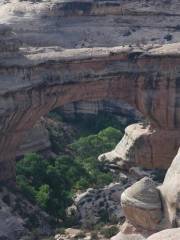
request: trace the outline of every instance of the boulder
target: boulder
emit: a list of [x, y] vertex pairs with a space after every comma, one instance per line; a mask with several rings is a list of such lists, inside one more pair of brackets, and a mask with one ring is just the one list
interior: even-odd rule
[[134, 184], [130, 187], [125, 190], [121, 196], [121, 204], [126, 217], [132, 224], [133, 226], [138, 227], [151, 231], [158, 230], [160, 226], [159, 224], [160, 224], [162, 217], [162, 208], [160, 196], [158, 189], [156, 188], [156, 184], [149, 178], [148, 177], [144, 177], [144, 178]]
[[180, 228], [175, 228], [177, 229], [167, 229], [160, 232], [154, 234], [147, 239], [148, 240], [179, 240], [180, 238]]
[[112, 222], [121, 220], [121, 218], [125, 216], [124, 215], [122, 209], [120, 205], [120, 197], [126, 186], [120, 183], [113, 183], [103, 188], [95, 189], [90, 188], [85, 192], [76, 196], [75, 201], [75, 203], [78, 213], [75, 214], [79, 216], [80, 221], [82, 225], [87, 226], [94, 224], [95, 224], [100, 220], [105, 220], [105, 218], [108, 218]]

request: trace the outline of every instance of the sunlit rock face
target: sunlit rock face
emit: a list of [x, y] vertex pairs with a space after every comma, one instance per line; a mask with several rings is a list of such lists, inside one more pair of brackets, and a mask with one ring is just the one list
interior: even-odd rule
[[[122, 139], [115, 148], [115, 149], [110, 152], [101, 154], [98, 159], [103, 162], [108, 163], [112, 163], [121, 169], [128, 170], [133, 166], [142, 166], [146, 168], [152, 168], [167, 169], [170, 163], [169, 159], [175, 155], [175, 149], [178, 149], [179, 140], [179, 130], [172, 130], [166, 129], [162, 130], [161, 128], [154, 128], [150, 125], [145, 123], [145, 124], [141, 123], [137, 123], [129, 126], [125, 129], [125, 133]], [[170, 144], [166, 144], [171, 140], [172, 139]], [[167, 146], [162, 148], [158, 146]]]
[[[180, 160], [179, 162], [180, 151], [179, 151], [173, 161], [169, 169], [168, 170], [163, 183], [161, 186], [157, 186], [152, 180], [146, 177], [137, 182], [124, 191], [121, 196], [121, 205], [126, 217], [126, 221], [122, 228], [120, 233], [111, 239], [114, 240], [138, 239], [136, 240], [146, 239], [146, 237], [152, 235], [148, 240], [158, 240], [160, 239], [175, 240], [179, 239], [180, 233], [179, 227], [180, 221], [179, 210], [180, 206], [179, 205], [180, 201], [179, 197], [180, 193], [179, 176], [179, 172]], [[170, 230], [166, 230], [153, 235], [151, 233], [160, 231], [167, 228]], [[176, 229], [169, 229], [171, 228], [178, 228]]]
[[180, 239], [180, 228], [175, 228], [177, 229], [170, 229], [164, 230], [149, 237], [147, 240], [163, 240], [161, 239], [166, 240], [176, 240]]
[[162, 217], [162, 208], [160, 196], [159, 192], [156, 187], [155, 183], [149, 178], [145, 177], [139, 181], [132, 185], [132, 186], [125, 190], [121, 196], [121, 204], [125, 214], [126, 218], [136, 227], [141, 227], [144, 229], [151, 231], [158, 230]]
[[[174, 44], [161, 45], [162, 43], [175, 42], [179, 35], [178, 26], [179, 18], [177, 14], [179, 7], [178, 1], [171, 2], [163, 1], [135, 1], [131, 2], [123, 1], [84, 1], [63, 2], [55, 1], [24, 1], [12, 0], [10, 1], [1, 1], [0, 8], [1, 29], [0, 33], [1, 45], [0, 70], [0, 131], [1, 135], [0, 144], [0, 181], [7, 181], [15, 177], [15, 169], [14, 158], [26, 132], [32, 128], [40, 117], [46, 114], [54, 108], [74, 102], [88, 101], [119, 100], [127, 103], [138, 110], [149, 122], [147, 138], [139, 137], [144, 143], [141, 153], [133, 158], [144, 167], [151, 168], [168, 168], [180, 144], [179, 132], [180, 124], [179, 89], [180, 44]], [[154, 33], [156, 40], [150, 39], [148, 25], [152, 25], [151, 39]], [[145, 152], [143, 148], [148, 150], [149, 157], [143, 158]], [[152, 44], [141, 45], [140, 42]], [[169, 33], [174, 35], [164, 37]], [[146, 41], [141, 41], [143, 36]], [[117, 45], [121, 47], [111, 47]], [[163, 148], [159, 149], [160, 144]]]
[[165, 214], [164, 224], [165, 224], [167, 228], [178, 227], [180, 227], [180, 184], [179, 180], [180, 174], [180, 149], [178, 153], [176, 156], [167, 172], [164, 182], [162, 186], [160, 186], [160, 190], [162, 195], [163, 202], [163, 206]]

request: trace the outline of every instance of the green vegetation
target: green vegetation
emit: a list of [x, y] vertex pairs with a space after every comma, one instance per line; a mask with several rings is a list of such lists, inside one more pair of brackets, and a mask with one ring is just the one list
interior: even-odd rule
[[[72, 204], [73, 195], [78, 190], [83, 190], [89, 187], [94, 187], [103, 186], [112, 182], [113, 178], [112, 174], [103, 169], [102, 163], [98, 162], [97, 159], [98, 155], [109, 150], [113, 149], [122, 136], [122, 132], [118, 129], [112, 127], [108, 127], [95, 134], [81, 137], [73, 141], [73, 143], [66, 145], [67, 152], [65, 152], [65, 155], [60, 155], [55, 158], [49, 158], [47, 159], [35, 153], [28, 154], [21, 160], [17, 164], [17, 183], [24, 195], [31, 201], [37, 204], [51, 215], [57, 218], [60, 218], [66, 220], [65, 208]], [[62, 146], [60, 146], [59, 137], [60, 136], [61, 141], [63, 138], [62, 134], [54, 129], [51, 132], [51, 138], [53, 138], [56, 143], [56, 153], [62, 151]], [[98, 124], [94, 124], [94, 132], [101, 128]], [[102, 125], [106, 127], [106, 124]]]
[[106, 227], [101, 230], [101, 233], [104, 237], [109, 239], [115, 235], [119, 232], [119, 228], [116, 226], [109, 226], [111, 227]]

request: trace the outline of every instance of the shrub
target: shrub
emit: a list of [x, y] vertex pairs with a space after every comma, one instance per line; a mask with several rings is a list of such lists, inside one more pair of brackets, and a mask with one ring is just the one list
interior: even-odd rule
[[98, 234], [96, 231], [92, 231], [91, 234], [91, 240], [98, 240], [99, 239]]
[[[109, 150], [113, 149], [122, 136], [122, 132], [118, 129], [112, 127], [108, 127], [95, 134], [84, 137], [81, 137], [65, 147], [71, 150], [65, 155], [58, 156], [55, 158], [46, 159], [38, 154], [34, 153], [27, 154], [23, 159], [17, 162], [17, 183], [24, 195], [31, 201], [36, 203], [51, 215], [52, 215], [58, 219], [61, 218], [67, 225], [71, 225], [77, 223], [77, 219], [74, 215], [72, 218], [67, 218], [65, 209], [72, 204], [74, 193], [78, 190], [83, 190], [92, 187], [101, 187], [108, 184], [113, 181], [113, 175], [102, 167], [104, 166], [97, 159], [98, 155]], [[59, 131], [56, 137], [56, 128], [51, 136], [55, 139], [57, 150], [56, 148], [57, 153], [61, 150], [58, 148], [60, 136], [63, 140], [63, 134]], [[99, 124], [96, 128], [100, 128]]]
[[119, 231], [118, 227], [116, 226], [110, 226], [112, 227], [107, 227], [102, 229], [101, 232], [102, 235], [106, 238], [110, 238], [117, 234]]

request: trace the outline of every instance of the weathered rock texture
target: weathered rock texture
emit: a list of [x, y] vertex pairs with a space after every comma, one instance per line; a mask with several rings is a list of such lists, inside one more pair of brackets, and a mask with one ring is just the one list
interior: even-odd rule
[[146, 177], [141, 180], [125, 190], [121, 196], [121, 204], [125, 214], [126, 218], [136, 227], [141, 227], [144, 229], [153, 231], [159, 229], [159, 223], [161, 222], [162, 216], [162, 212], [161, 208], [162, 208], [161, 202], [160, 195], [157, 189], [156, 188], [155, 183], [149, 178]]
[[[163, 47], [149, 50], [143, 50], [130, 47], [123, 47], [108, 49], [86, 49], [58, 51], [58, 49], [48, 49], [48, 53], [43, 49], [33, 49], [29, 52], [24, 48], [20, 50], [14, 58], [8, 56], [3, 58], [1, 64], [1, 136], [1, 173], [2, 179], [6, 176], [7, 179], [12, 177], [14, 170], [12, 161], [26, 131], [32, 128], [38, 119], [52, 109], [59, 106], [72, 102], [83, 100], [91, 101], [105, 99], [118, 99], [123, 100], [134, 106], [148, 118], [152, 124], [155, 133], [158, 133], [155, 138], [152, 152], [153, 154], [150, 163], [141, 159], [137, 159], [146, 167], [168, 167], [174, 153], [178, 147], [179, 143], [179, 115], [178, 98], [179, 94], [178, 89], [178, 69], [179, 55], [174, 50], [178, 51], [179, 44], [175, 44], [172, 50], [169, 45], [166, 48], [169, 54], [168, 58], [161, 53]], [[159, 135], [161, 142], [165, 147], [162, 152], [156, 150], [159, 139]], [[163, 95], [165, 95], [167, 100], [165, 101]], [[173, 74], [173, 78], [168, 77]]]
[[116, 222], [120, 221], [122, 217], [124, 217], [120, 203], [120, 197], [122, 192], [125, 188], [122, 183], [113, 183], [101, 189], [88, 189], [86, 192], [79, 195], [75, 198], [75, 205], [77, 208], [77, 214], [82, 225], [86, 227], [92, 226], [93, 225], [100, 221], [104, 220], [104, 215], [108, 215], [105, 217], [110, 220], [108, 221]]
[[[178, 12], [180, 7], [177, 1], [170, 2], [164, 1], [115, 1], [111, 2], [105, 1], [75, 1], [67, 3], [56, 1], [37, 1], [33, 3], [26, 1], [10, 0], [12, 1], [0, 1], [0, 17], [2, 24], [0, 28], [1, 50], [2, 54], [0, 60], [0, 132], [1, 136], [0, 143], [0, 181], [7, 181], [15, 177], [15, 167], [14, 158], [26, 132], [34, 126], [38, 119], [52, 109], [73, 102], [84, 101], [121, 100], [135, 108], [147, 118], [151, 125], [146, 131], [150, 131], [145, 138], [138, 136], [144, 144], [137, 156], [132, 156], [135, 164], [139, 163], [143, 166], [149, 168], [157, 167], [162, 168], [168, 167], [180, 144], [179, 130], [180, 126], [180, 106], [179, 102], [180, 96], [180, 70], [180, 44], [163, 45], [150, 45], [136, 47], [132, 45], [107, 48], [118, 44], [138, 42], [142, 40], [142, 36], [146, 39], [150, 39], [149, 34], [158, 38], [150, 42], [164, 43], [168, 40], [175, 41], [179, 35], [179, 17]], [[145, 149], [149, 143], [148, 152], [151, 156], [144, 159]], [[175, 36], [164, 39], [164, 35], [171, 33]], [[148, 30], [151, 23], [152, 31]], [[79, 48], [84, 46], [93, 48]], [[159, 144], [164, 147], [159, 149]], [[131, 24], [133, 29], [129, 30]], [[4, 23], [8, 24], [7, 28]], [[133, 154], [137, 152], [133, 150]]]
[[62, 108], [58, 108], [58, 111], [63, 114], [64, 117], [69, 119], [70, 118], [75, 118], [80, 115], [80, 116], [85, 117], [87, 114], [87, 116], [96, 115], [99, 113], [106, 113], [111, 114], [115, 118], [121, 123], [125, 125], [132, 124], [130, 123], [135, 122], [142, 121], [143, 119], [143, 115], [130, 105], [124, 102], [125, 101], [107, 99], [106, 100], [98, 101], [88, 101], [74, 102], [61, 107]]
[[178, 229], [170, 229], [164, 230], [160, 232], [153, 235], [146, 240], [179, 240], [180, 238], [180, 228], [176, 228]]
[[23, 144], [21, 144], [16, 154], [16, 157], [19, 158], [26, 154], [26, 153], [33, 152], [39, 152], [47, 150], [51, 148], [51, 146], [49, 134], [44, 122], [43, 119], [39, 121], [38, 121], [32, 129], [26, 132]]
[[2, 0], [0, 4], [0, 10], [1, 22], [11, 25], [22, 41], [31, 46], [60, 46], [64, 48], [95, 47], [107, 47], [128, 44], [134, 44], [178, 42], [180, 37], [180, 25], [179, 27], [180, 18], [179, 14], [180, 10], [179, 0], [135, 0], [131, 1], [123, 0], [75, 0], [71, 1], [63, 0], [30, 1], [10, 0], [11, 1]]
[[[180, 205], [179, 207], [180, 199], [179, 200], [180, 193], [179, 174], [180, 160], [180, 150], [177, 155], [174, 159], [167, 173], [163, 183], [161, 186], [157, 187], [153, 181], [146, 177], [142, 179], [138, 182], [134, 184], [123, 192], [121, 196], [121, 204], [126, 217], [126, 222], [118, 235], [113, 238], [113, 240], [118, 240], [135, 239], [140, 240], [144, 238], [149, 235], [150, 236], [152, 232], [156, 232], [168, 228], [180, 227], [180, 217], [179, 213]], [[175, 239], [179, 239], [180, 233], [179, 229], [175, 230], [170, 230], [164, 231], [154, 235], [147, 239], [168, 239], [166, 240]]]
[[180, 175], [180, 149], [178, 153], [172, 163], [167, 173], [163, 184], [160, 188], [161, 193], [163, 201], [163, 207], [165, 216], [164, 221], [166, 228], [179, 227], [180, 227], [180, 181], [179, 183]]
[[21, 239], [22, 236], [30, 235], [31, 231], [32, 233], [32, 228], [36, 226], [37, 232], [40, 234], [49, 234], [52, 232], [52, 228], [49, 223], [51, 219], [48, 215], [39, 208], [26, 200], [24, 198], [20, 193], [16, 192], [10, 192], [8, 188], [3, 187], [3, 189], [1, 186], [0, 199], [0, 203], [1, 207], [0, 210], [0, 239], [5, 240], [17, 240]]

